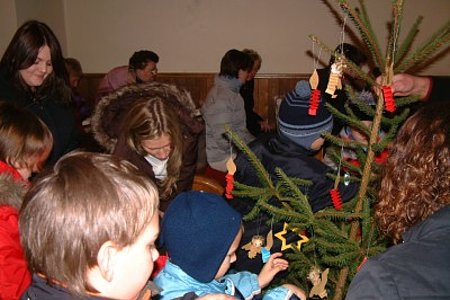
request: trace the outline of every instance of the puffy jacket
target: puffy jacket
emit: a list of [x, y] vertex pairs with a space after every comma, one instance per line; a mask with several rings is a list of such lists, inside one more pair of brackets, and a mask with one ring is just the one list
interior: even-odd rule
[[183, 140], [182, 164], [176, 190], [168, 199], [160, 199], [160, 209], [164, 211], [171, 199], [179, 192], [191, 190], [196, 169], [198, 148], [198, 140], [204, 129], [204, 125], [202, 121], [198, 119], [200, 114], [195, 105], [190, 95], [187, 91], [179, 89], [173, 85], [156, 82], [148, 83], [124, 87], [113, 93], [103, 98], [97, 105], [95, 111], [91, 120], [95, 138], [107, 151], [119, 156], [129, 161], [135, 165], [150, 178], [155, 181], [155, 176], [151, 165], [140, 155], [131, 149], [127, 144], [124, 137], [121, 133], [122, 125], [124, 119], [131, 105], [136, 100], [135, 93], [137, 90], [143, 98], [162, 97], [166, 103], [170, 105], [179, 118]]

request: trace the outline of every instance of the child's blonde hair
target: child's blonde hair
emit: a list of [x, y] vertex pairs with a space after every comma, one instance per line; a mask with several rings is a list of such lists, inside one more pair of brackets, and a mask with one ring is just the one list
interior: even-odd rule
[[111, 155], [85, 152], [73, 152], [62, 157], [48, 173], [38, 179], [26, 194], [20, 214], [20, 222], [21, 240], [29, 266], [32, 272], [45, 275], [47, 280], [61, 283], [74, 293], [80, 295], [89, 292], [96, 292], [86, 279], [86, 272], [97, 265], [97, 256], [102, 245], [111, 240], [119, 249], [133, 244], [151, 221], [154, 214], [158, 212], [158, 193], [156, 187], [132, 164]]
[[163, 99], [156, 97], [149, 99], [138, 99], [132, 106], [125, 119], [123, 126], [123, 131], [127, 137], [127, 142], [130, 148], [142, 156], [146, 156], [147, 152], [143, 149], [142, 142], [146, 140], [150, 140], [159, 138], [164, 134], [168, 135], [171, 140], [171, 151], [168, 162], [167, 169], [167, 177], [161, 182], [157, 182], [160, 188], [160, 195], [162, 199], [168, 198], [176, 188], [176, 184], [180, 176], [180, 170], [182, 163], [182, 137], [179, 120], [176, 114], [168, 104], [165, 104]]

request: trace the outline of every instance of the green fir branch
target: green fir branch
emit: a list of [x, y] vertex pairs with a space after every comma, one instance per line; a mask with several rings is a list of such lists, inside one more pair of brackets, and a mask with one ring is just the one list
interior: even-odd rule
[[393, 19], [391, 23], [391, 26], [388, 40], [386, 53], [387, 59], [386, 64], [390, 65], [394, 60], [396, 51], [397, 51], [396, 47], [400, 33], [401, 21], [403, 10], [403, 0], [398, 0], [393, 2], [392, 9]]
[[340, 6], [345, 13], [350, 17], [361, 36], [368, 48], [371, 53], [374, 60], [375, 65], [381, 67], [379, 66], [384, 66], [384, 60], [375, 35], [367, 28], [357, 12], [352, 8], [350, 6], [346, 0], [337, 0]]
[[330, 265], [330, 266], [343, 267], [347, 266], [355, 261], [358, 257], [358, 253], [356, 252], [347, 252], [339, 255], [335, 255], [325, 256], [322, 259], [324, 263]]
[[413, 42], [419, 31], [419, 27], [424, 17], [420, 16], [419, 16], [416, 20], [402, 44], [399, 47], [396, 53], [396, 55], [394, 61], [395, 62], [394, 66], [399, 64], [399, 63], [405, 56], [411, 48]]
[[269, 174], [256, 156], [250, 149], [246, 144], [236, 133], [232, 131], [228, 124], [225, 127], [226, 132], [231, 138], [233, 142], [239, 149], [245, 153], [246, 157], [254, 168], [255, 168], [257, 176], [258, 176], [262, 185], [274, 189], [272, 181]]
[[395, 73], [400, 73], [404, 72], [418, 63], [429, 60], [438, 49], [443, 46], [450, 42], [450, 20], [447, 23], [432, 35], [419, 47], [414, 52], [409, 55], [394, 69]]

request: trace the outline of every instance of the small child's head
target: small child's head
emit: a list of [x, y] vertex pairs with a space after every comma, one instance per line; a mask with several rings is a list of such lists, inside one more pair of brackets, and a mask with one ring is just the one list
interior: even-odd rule
[[73, 89], [77, 89], [79, 85], [79, 83], [83, 75], [83, 71], [80, 63], [77, 59], [68, 57], [69, 58], [65, 58], [65, 64], [69, 78], [70, 87]]
[[161, 227], [161, 241], [167, 249], [170, 261], [181, 268], [185, 273], [200, 282], [206, 283], [222, 277], [228, 270], [230, 266], [236, 259], [235, 251], [237, 250], [242, 235], [241, 218], [240, 214], [231, 207], [222, 196], [204, 192], [192, 192], [180, 193], [171, 203], [165, 213]]
[[0, 160], [4, 162], [17, 170], [25, 181], [34, 173], [40, 172], [51, 152], [53, 145], [53, 138], [51, 133], [46, 124], [30, 111], [7, 102], [0, 102]]
[[243, 52], [235, 49], [231, 49], [224, 55], [221, 61], [220, 70], [219, 75], [232, 78], [238, 78], [243, 84], [247, 79], [249, 74], [253, 66], [253, 61], [249, 54]]
[[320, 135], [324, 132], [331, 132], [333, 125], [333, 118], [330, 112], [325, 107], [324, 98], [321, 99], [315, 116], [308, 114], [310, 101], [311, 90], [309, 84], [306, 80], [301, 80], [296, 85], [295, 89], [287, 94], [281, 103], [279, 108], [278, 119], [278, 124], [279, 134], [305, 149], [316, 151], [322, 147], [324, 140]]
[[122, 299], [135, 299], [147, 282], [153, 269], [153, 262], [158, 256], [154, 243], [159, 232], [158, 213], [158, 192], [154, 185], [131, 164], [111, 155], [85, 152], [73, 152], [62, 157], [48, 173], [37, 180], [26, 194], [20, 214], [20, 224], [21, 240], [30, 269], [34, 273], [42, 274], [50, 282], [64, 286], [74, 294], [83, 295], [93, 293], [101, 296]]

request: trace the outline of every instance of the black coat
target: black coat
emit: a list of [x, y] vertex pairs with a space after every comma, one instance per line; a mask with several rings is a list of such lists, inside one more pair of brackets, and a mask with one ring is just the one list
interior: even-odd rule
[[[331, 168], [315, 158], [313, 153], [276, 134], [265, 135], [250, 143], [249, 147], [258, 158], [269, 173], [273, 181], [277, 181], [275, 170], [278, 166], [289, 176], [313, 181], [313, 185], [309, 187], [300, 186], [301, 191], [307, 194], [312, 210], [315, 212], [333, 204], [329, 192], [334, 187], [334, 180], [327, 177], [327, 173], [334, 173]], [[261, 186], [255, 170], [243, 153], [239, 153], [235, 161], [237, 168], [235, 179], [238, 182], [253, 186]], [[344, 202], [350, 200], [356, 193], [358, 188], [358, 184], [352, 184], [345, 186], [342, 182], [339, 186], [339, 191]], [[253, 202], [247, 210], [239, 209], [243, 213], [247, 213], [251, 208]], [[234, 201], [237, 202], [243, 202], [242, 198]]]
[[79, 139], [79, 131], [76, 125], [73, 108], [70, 103], [65, 104], [57, 101], [50, 96], [41, 102], [33, 100], [31, 93], [17, 88], [8, 80], [4, 77], [4, 72], [0, 72], [0, 100], [7, 101], [28, 109], [35, 114], [47, 125], [53, 136], [53, 149], [47, 161], [47, 165], [52, 165], [63, 155], [78, 147]]
[[389, 248], [386, 252], [369, 259], [363, 266], [351, 283], [346, 299], [393, 299], [450, 299], [450, 206], [446, 206], [419, 224], [413, 227], [403, 234], [404, 243]]
[[254, 78], [241, 86], [240, 90], [240, 94], [244, 100], [244, 103], [246, 115], [246, 126], [249, 132], [256, 137], [262, 133], [260, 124], [259, 122], [263, 121], [263, 118], [257, 114], [254, 110]]

